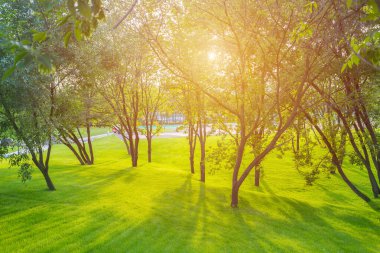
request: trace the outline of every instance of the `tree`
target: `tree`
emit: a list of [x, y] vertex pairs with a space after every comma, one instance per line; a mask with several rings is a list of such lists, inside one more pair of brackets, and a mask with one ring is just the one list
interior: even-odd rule
[[[58, 132], [57, 136], [61, 143], [68, 147], [77, 158], [81, 165], [92, 165], [94, 162], [94, 155], [91, 137], [91, 128], [94, 120], [96, 120], [92, 112], [93, 110], [95, 93], [93, 89], [89, 87], [76, 88], [72, 87], [65, 87], [60, 93], [57, 99], [57, 107], [54, 119], [55, 126]], [[85, 128], [85, 131], [80, 130], [81, 126]]]
[[120, 131], [119, 132], [125, 142], [128, 142], [129, 151], [132, 159], [132, 166], [136, 168], [138, 159], [139, 133], [139, 124], [141, 108], [141, 99], [140, 86], [147, 67], [144, 64], [144, 49], [138, 41], [138, 38], [133, 39], [132, 36], [129, 41], [125, 41], [124, 38], [118, 38], [115, 36], [111, 42], [116, 43], [113, 45], [122, 45], [116, 50], [110, 42], [110, 48], [103, 49], [101, 57], [101, 65], [104, 70], [102, 78], [97, 80], [97, 87], [104, 98], [111, 108], [118, 121]]
[[0, 91], [3, 124], [8, 125], [18, 140], [24, 144], [33, 162], [43, 175], [49, 190], [56, 190], [49, 174], [49, 164], [53, 139], [54, 128], [52, 124], [52, 119], [55, 109], [55, 99], [53, 91], [57, 84], [52, 75], [53, 67], [53, 59], [47, 56], [56, 41], [52, 40], [50, 45], [41, 43], [47, 39], [46, 33], [38, 31], [46, 29], [56, 32], [51, 26], [51, 20], [55, 19], [56, 11], [50, 7], [58, 3], [29, 2], [21, 6], [16, 0], [1, 4], [0, 11], [2, 15], [1, 26], [8, 31], [2, 37], [2, 62], [2, 81]]
[[25, 145], [27, 150], [30, 155], [33, 162], [43, 175], [49, 190], [56, 190], [49, 174], [49, 166], [52, 144], [53, 127], [50, 121], [54, 108], [54, 101], [50, 99], [47, 87], [52, 87], [51, 79], [39, 75], [37, 69], [29, 69], [22, 72], [16, 71], [15, 76], [2, 82], [0, 93], [3, 119], [3, 124], [8, 124], [15, 134], [18, 140], [22, 141]]
[[161, 82], [161, 78], [159, 75], [158, 68], [154, 58], [145, 56], [144, 58], [148, 58], [144, 63], [145, 67], [146, 67], [142, 74], [141, 81], [139, 85], [141, 100], [141, 106], [142, 124], [143, 128], [140, 130], [147, 140], [148, 146], [148, 162], [152, 162], [152, 138], [161, 132], [161, 124], [158, 123], [157, 119], [157, 115], [164, 101], [164, 95], [163, 86]]
[[[292, 123], [296, 116], [309, 82], [318, 78], [326, 67], [329, 60], [320, 65], [319, 59], [328, 57], [322, 51], [322, 43], [318, 43], [310, 27], [319, 25], [324, 15], [325, 10], [321, 10], [316, 14], [308, 12], [294, 3], [257, 3], [248, 5], [247, 1], [224, 2], [206, 2], [205, 1], [172, 8], [164, 5], [157, 10], [161, 15], [153, 25], [151, 16], [144, 27], [147, 39], [164, 65], [176, 75], [191, 83], [213, 102], [217, 106], [234, 116], [238, 126], [239, 136], [237, 141], [238, 145], [232, 179], [232, 192], [231, 207], [238, 206], [238, 195], [240, 187], [252, 169], [257, 167], [269, 152], [277, 147], [276, 143]], [[241, 174], [240, 169], [248, 140], [256, 133], [262, 138], [261, 129], [265, 130], [264, 136], [271, 136], [258, 152]], [[218, 64], [207, 65], [201, 58], [211, 52], [210, 48], [217, 52]], [[165, 30], [156, 31], [157, 27]]]

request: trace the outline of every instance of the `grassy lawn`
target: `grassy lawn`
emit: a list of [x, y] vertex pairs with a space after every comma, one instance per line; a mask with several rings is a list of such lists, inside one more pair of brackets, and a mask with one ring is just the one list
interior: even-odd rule
[[[115, 135], [94, 141], [96, 160], [94, 166], [79, 166], [69, 151], [61, 145], [54, 146], [51, 164], [51, 176], [57, 188], [57, 192], [48, 192], [39, 171], [34, 172], [32, 181], [24, 185], [18, 180], [16, 170], [7, 169], [7, 164], [3, 163], [0, 174], [0, 252], [266, 252], [378, 252], [380, 248], [380, 212], [376, 211], [380, 205], [380, 201], [373, 201], [370, 206], [354, 195], [338, 176], [321, 177], [314, 186], [305, 186], [305, 180], [294, 170], [291, 158], [279, 159], [274, 153], [264, 161], [264, 176], [260, 188], [255, 188], [252, 174], [241, 189], [239, 209], [231, 209], [229, 205], [231, 170], [218, 170], [214, 175], [206, 174], [206, 185], [199, 182], [199, 173], [190, 175], [188, 165], [186, 139], [180, 138], [154, 140], [152, 164], [146, 162], [146, 141], [141, 141], [140, 167], [130, 168], [130, 159], [125, 153], [123, 144]], [[357, 185], [368, 185], [363, 171], [352, 168], [348, 174]], [[369, 187], [360, 187], [370, 195]], [[215, 143], [215, 137], [209, 140], [209, 145]]]
[[[91, 130], [91, 135], [94, 136], [108, 133], [112, 133], [112, 129], [108, 127], [92, 127]], [[80, 128], [81, 133], [84, 135], [86, 135], [86, 128]]]

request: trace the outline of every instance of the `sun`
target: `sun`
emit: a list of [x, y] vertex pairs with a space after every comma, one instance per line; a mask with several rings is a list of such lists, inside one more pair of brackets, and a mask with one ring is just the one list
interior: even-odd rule
[[208, 59], [211, 61], [212, 61], [216, 60], [217, 56], [216, 52], [212, 51], [209, 51], [207, 54]]

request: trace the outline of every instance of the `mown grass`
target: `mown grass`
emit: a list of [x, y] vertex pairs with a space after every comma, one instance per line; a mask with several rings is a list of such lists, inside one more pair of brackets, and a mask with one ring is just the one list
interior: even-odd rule
[[[91, 130], [91, 136], [94, 136], [108, 133], [112, 133], [112, 128], [108, 127], [92, 127]], [[87, 133], [85, 132], [87, 131], [86, 128], [80, 128], [81, 134], [85, 136], [86, 136]]]
[[[4, 162], [0, 171], [0, 252], [378, 252], [380, 248], [380, 212], [375, 210], [380, 206], [379, 200], [368, 205], [351, 193], [338, 176], [321, 177], [313, 187], [305, 186], [305, 180], [295, 171], [291, 157], [280, 159], [274, 153], [264, 161], [265, 173], [260, 188], [254, 188], [253, 175], [247, 179], [241, 191], [239, 209], [230, 209], [229, 204], [231, 171], [222, 169], [211, 175], [207, 174], [206, 185], [199, 182], [199, 173], [190, 175], [188, 165], [186, 138], [154, 139], [152, 164], [146, 163], [146, 143], [142, 140], [139, 168], [130, 168], [130, 158], [126, 155], [122, 141], [112, 136], [94, 141], [96, 160], [94, 166], [80, 166], [64, 146], [54, 146], [51, 164], [51, 176], [57, 188], [56, 192], [47, 191], [41, 175], [36, 170], [31, 181], [24, 185], [19, 182], [16, 171], [8, 169]], [[350, 166], [349, 176], [369, 194], [365, 173]], [[207, 142], [211, 145], [216, 142], [214, 137]]]

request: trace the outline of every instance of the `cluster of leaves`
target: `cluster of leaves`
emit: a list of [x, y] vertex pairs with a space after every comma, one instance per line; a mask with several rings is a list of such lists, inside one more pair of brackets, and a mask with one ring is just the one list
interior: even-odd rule
[[[101, 0], [67, 0], [67, 5], [68, 13], [61, 9], [57, 2], [52, 2], [46, 1], [47, 3], [40, 1], [37, 4], [39, 8], [44, 4], [44, 19], [49, 13], [54, 13], [54, 17], [58, 20], [56, 28], [46, 27], [40, 27], [39, 31], [33, 29], [20, 39], [8, 38], [6, 32], [0, 30], [0, 50], [14, 56], [13, 64], [3, 73], [2, 80], [7, 79], [18, 68], [22, 68], [31, 63], [36, 63], [40, 72], [44, 74], [49, 74], [55, 71], [52, 56], [43, 49], [43, 43], [51, 37], [55, 37], [54, 33], [57, 27], [63, 30], [64, 34], [63, 41], [67, 48], [71, 38], [81, 41], [83, 37], [89, 37], [98, 25], [98, 21], [105, 18], [104, 11]], [[63, 11], [63, 15], [60, 19], [58, 13]], [[53, 12], [53, 8], [59, 9], [61, 11]], [[28, 3], [33, 7], [34, 2]], [[29, 15], [34, 16], [33, 11]]]
[[32, 165], [29, 163], [28, 162], [29, 158], [27, 154], [26, 153], [23, 153], [19, 154], [14, 154], [9, 157], [9, 164], [10, 168], [18, 167], [18, 176], [24, 184], [25, 183], [32, 179], [32, 175], [33, 169]]
[[18, 172], [18, 177], [21, 179], [22, 183], [26, 183], [28, 181], [32, 179], [32, 175], [33, 169], [32, 165], [28, 163], [24, 163], [20, 165]]
[[296, 168], [299, 174], [303, 176], [307, 185], [312, 185], [318, 179], [321, 172], [331, 172], [331, 167], [332, 165], [328, 162], [332, 160], [329, 158], [329, 154], [319, 158], [315, 156], [313, 151], [318, 147], [318, 142], [311, 137], [309, 129], [301, 129], [300, 140], [301, 144], [298, 151], [293, 145], [293, 153], [294, 155], [293, 160], [295, 164], [295, 168]]
[[[40, 72], [47, 73], [54, 71], [54, 67], [48, 53], [44, 49], [42, 45], [49, 37], [47, 32], [42, 30], [47, 29], [38, 18], [39, 13], [38, 9], [40, 2], [36, 3], [32, 1], [20, 6], [15, 2], [1, 5], [0, 10], [0, 14], [2, 18], [0, 26], [0, 53], [4, 64], [6, 69], [2, 74], [2, 81], [8, 78], [17, 68], [22, 69], [24, 68], [32, 62], [36, 64]], [[50, 14], [52, 7], [44, 6], [44, 14], [47, 20]]]
[[348, 156], [350, 164], [353, 165], [357, 166], [361, 169], [365, 168], [364, 167], [362, 161], [358, 155], [354, 152], [350, 152], [349, 154], [348, 152]]
[[58, 22], [58, 26], [65, 26], [64, 42], [66, 46], [69, 44], [71, 38], [76, 40], [81, 41], [83, 37], [89, 37], [93, 31], [98, 27], [98, 21], [103, 20], [105, 17], [104, 9], [103, 9], [101, 0], [67, 0], [67, 8], [69, 13], [60, 18]]
[[[312, 186], [311, 185], [318, 179], [320, 174], [322, 173], [328, 176], [329, 178], [330, 174], [334, 173], [335, 169], [331, 161], [331, 155], [327, 154], [321, 158], [317, 159], [314, 157], [307, 158], [305, 159], [302, 155], [298, 155], [298, 158], [301, 162], [296, 165], [297, 171], [304, 177], [306, 185]], [[306, 160], [310, 160], [308, 161], [306, 163]], [[317, 163], [314, 161], [318, 161]]]
[[37, 64], [39, 71], [44, 74], [48, 74], [54, 72], [55, 69], [53, 63], [52, 59], [49, 55], [38, 48], [34, 44], [41, 43], [48, 38], [46, 32], [32, 31], [32, 40], [27, 39], [20, 41], [9, 40], [3, 39], [0, 43], [2, 50], [6, 51], [10, 54], [14, 56], [13, 64], [3, 73], [2, 77], [2, 81], [3, 81], [13, 74], [17, 68], [23, 68], [33, 62]]
[[[352, 68], [359, 65], [361, 61], [366, 61], [368, 65], [372, 65], [375, 69], [380, 70], [380, 31], [377, 29], [374, 30], [366, 29], [367, 33], [365, 37], [361, 38], [352, 37], [349, 41], [349, 45], [352, 51], [347, 58], [340, 71], [343, 72], [348, 68]], [[362, 22], [373, 22], [378, 23], [380, 16], [380, 7], [375, 0], [369, 0], [361, 7], [365, 17], [362, 18]], [[347, 0], [347, 7], [348, 9], [352, 8], [354, 4], [352, 0]], [[343, 43], [347, 38], [342, 38]]]
[[224, 135], [223, 135], [220, 140], [217, 141], [217, 145], [214, 147], [212, 147], [208, 150], [207, 154], [207, 159], [209, 166], [208, 168], [209, 174], [215, 174], [216, 171], [222, 169], [232, 169], [234, 166], [236, 154], [236, 145], [233, 140], [228, 138]]

